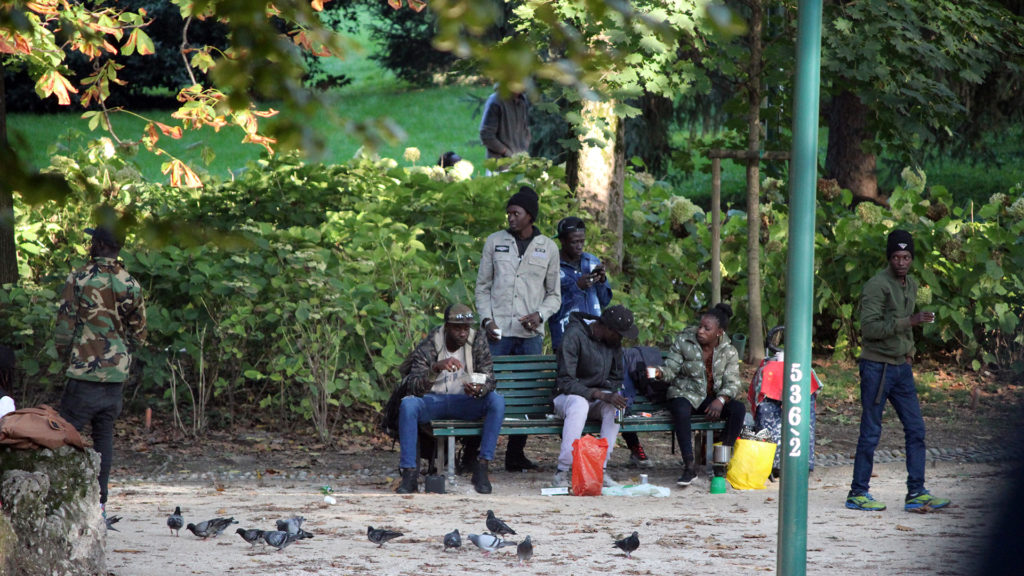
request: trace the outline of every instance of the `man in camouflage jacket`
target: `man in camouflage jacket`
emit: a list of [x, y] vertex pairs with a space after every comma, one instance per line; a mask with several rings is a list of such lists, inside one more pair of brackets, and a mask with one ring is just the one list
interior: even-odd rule
[[91, 424], [94, 449], [101, 453], [99, 480], [102, 505], [107, 501], [109, 472], [112, 464], [114, 423], [122, 408], [123, 385], [128, 378], [133, 350], [144, 343], [146, 335], [146, 317], [141, 288], [118, 259], [122, 242], [107, 228], [85, 229], [92, 237], [89, 262], [69, 275], [63, 291], [55, 329], [55, 345], [60, 358], [67, 363], [67, 382], [60, 406], [60, 414], [81, 432], [86, 424]]
[[402, 478], [398, 494], [418, 492], [417, 446], [419, 425], [436, 419], [483, 420], [479, 457], [473, 469], [472, 483], [478, 493], [489, 494], [492, 489], [488, 475], [489, 462], [493, 459], [498, 436], [504, 416], [505, 406], [503, 397], [494, 391], [495, 385], [492, 360], [486, 335], [473, 329], [474, 316], [469, 307], [462, 304], [455, 304], [446, 308], [444, 325], [435, 328], [420, 342], [399, 368], [406, 396], [402, 399], [399, 411], [400, 470]]

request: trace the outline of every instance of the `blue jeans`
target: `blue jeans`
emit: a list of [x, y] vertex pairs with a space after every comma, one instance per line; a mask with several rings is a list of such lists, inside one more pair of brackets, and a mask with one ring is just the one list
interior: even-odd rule
[[489, 342], [489, 346], [492, 357], [496, 356], [513, 355], [538, 355], [542, 353], [543, 343], [543, 336], [529, 337], [531, 338], [511, 337], [504, 337], [497, 342]]
[[407, 396], [402, 400], [399, 413], [400, 468], [416, 468], [418, 451], [418, 424], [438, 419], [484, 420], [479, 459], [493, 461], [499, 431], [504, 417], [505, 405], [504, 398], [496, 392], [492, 392], [481, 398], [476, 398], [462, 394], [426, 394], [422, 397]]
[[[850, 496], [862, 495], [868, 492], [873, 465], [873, 455], [880, 439], [882, 418], [886, 399], [891, 403], [903, 425], [905, 440], [908, 494], [916, 494], [924, 490], [925, 466], [925, 427], [918, 399], [911, 365], [907, 363], [900, 365], [888, 365], [879, 362], [860, 360], [860, 368], [862, 415]], [[879, 387], [883, 385], [879, 403]]]

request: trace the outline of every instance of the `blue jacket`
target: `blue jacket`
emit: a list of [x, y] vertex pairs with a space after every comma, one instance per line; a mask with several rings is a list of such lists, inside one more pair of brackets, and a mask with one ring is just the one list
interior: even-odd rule
[[592, 254], [584, 252], [581, 257], [581, 271], [579, 272], [570, 264], [564, 261], [560, 261], [561, 307], [558, 313], [550, 317], [548, 321], [553, 349], [559, 349], [561, 342], [562, 336], [569, 321], [569, 316], [573, 311], [600, 317], [603, 308], [612, 300], [612, 291], [607, 282], [596, 284], [585, 290], [581, 290], [576, 283], [579, 278], [590, 273], [600, 265], [600, 260]]

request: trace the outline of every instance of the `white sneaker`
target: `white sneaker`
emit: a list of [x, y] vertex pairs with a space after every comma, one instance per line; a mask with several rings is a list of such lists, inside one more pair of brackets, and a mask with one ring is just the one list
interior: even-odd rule
[[611, 488], [612, 487], [618, 487], [622, 485], [616, 481], [606, 472], [605, 472], [603, 476], [603, 486]]
[[552, 483], [552, 487], [559, 488], [567, 488], [570, 486], [569, 475], [568, 471], [561, 470], [557, 470], [554, 476]]

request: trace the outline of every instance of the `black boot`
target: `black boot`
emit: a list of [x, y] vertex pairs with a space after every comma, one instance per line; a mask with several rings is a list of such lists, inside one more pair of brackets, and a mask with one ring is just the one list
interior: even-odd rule
[[531, 461], [525, 456], [524, 449], [527, 437], [526, 435], [510, 435], [505, 455], [505, 467], [508, 472], [515, 472], [536, 469], [537, 465]]
[[400, 485], [396, 491], [399, 494], [414, 494], [418, 492], [418, 477], [419, 471], [415, 468], [403, 468], [401, 471], [401, 481]]
[[472, 477], [472, 482], [476, 491], [481, 494], [490, 494], [492, 491], [492, 487], [488, 477], [488, 468], [489, 462], [485, 460], [481, 459], [477, 461]]
[[466, 437], [462, 445], [461, 453], [457, 459], [456, 464], [456, 474], [474, 473], [479, 454], [480, 437]]
[[677, 485], [684, 486], [688, 486], [697, 476], [696, 470], [693, 459], [684, 460], [684, 469], [682, 474], [677, 481]]

